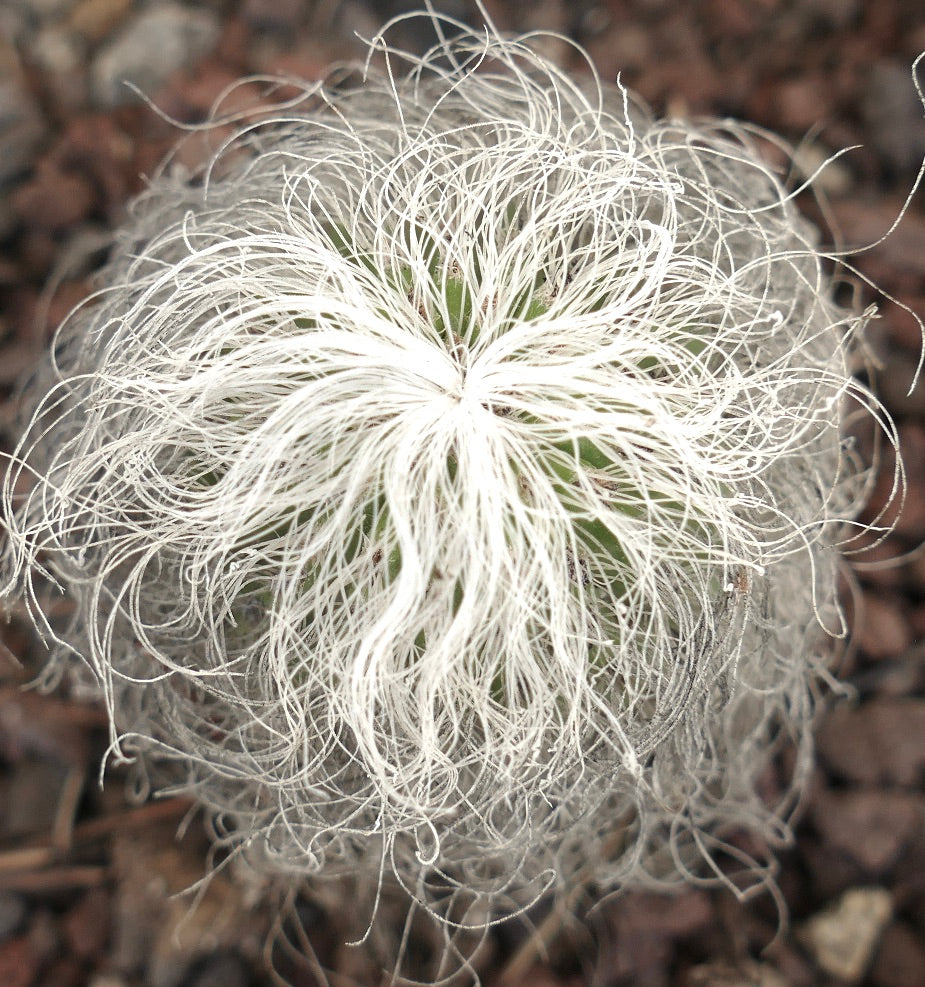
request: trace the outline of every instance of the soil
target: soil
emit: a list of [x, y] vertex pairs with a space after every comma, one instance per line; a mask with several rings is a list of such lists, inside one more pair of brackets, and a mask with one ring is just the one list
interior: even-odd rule
[[[591, 888], [569, 917], [536, 913], [493, 929], [476, 956], [479, 973], [488, 987], [668, 987], [860, 985], [910, 987], [925, 984], [925, 503], [925, 387], [915, 381], [922, 339], [913, 312], [925, 318], [925, 199], [919, 190], [889, 237], [925, 155], [925, 120], [909, 67], [925, 46], [925, 14], [918, 0], [609, 0], [485, 1], [501, 30], [555, 29], [585, 45], [604, 79], [619, 77], [662, 114], [735, 116], [780, 133], [798, 148], [795, 171], [810, 174], [836, 150], [858, 146], [826, 167], [816, 182], [826, 201], [799, 196], [808, 216], [825, 223], [823, 236], [857, 252], [852, 258], [860, 303], [876, 302], [881, 314], [871, 335], [872, 383], [897, 421], [907, 472], [906, 506], [893, 534], [854, 560], [853, 647], [837, 672], [852, 698], [830, 705], [817, 724], [817, 767], [791, 845], [780, 854], [777, 895], [738, 901], [728, 890], [695, 886], [670, 897], [632, 892], [601, 902]], [[20, 614], [2, 629], [0, 661], [0, 983], [9, 987], [257, 987], [281, 977], [296, 985], [389, 983], [370, 950], [342, 945], [353, 902], [333, 894], [293, 888], [283, 914], [223, 870], [203, 890], [198, 903], [172, 896], [197, 881], [208, 867], [207, 825], [185, 799], [139, 802], [116, 766], [100, 788], [97, 772], [109, 740], [104, 711], [72, 691], [47, 694], [21, 688], [41, 669], [43, 648]], [[15, 442], [15, 383], [35, 365], [60, 319], [90, 290], [92, 272], [105, 255], [106, 234], [178, 137], [177, 125], [202, 121], [234, 80], [252, 73], [317, 78], [328, 63], [364, 53], [356, 34], [369, 37], [386, 16], [412, 6], [395, 0], [1, 0], [0, 21], [0, 417], [3, 452]], [[412, 931], [409, 963], [421, 977], [433, 976], [434, 943]], [[479, 15], [466, 0], [450, 0], [438, 6], [474, 24]], [[573, 49], [560, 40], [547, 49], [565, 65], [579, 65]], [[260, 90], [243, 86], [222, 109], [244, 108]], [[185, 144], [188, 165], [209, 151], [206, 138]], [[886, 456], [869, 514], [886, 491], [890, 462]], [[427, 32], [408, 25], [406, 42], [427, 46]]]

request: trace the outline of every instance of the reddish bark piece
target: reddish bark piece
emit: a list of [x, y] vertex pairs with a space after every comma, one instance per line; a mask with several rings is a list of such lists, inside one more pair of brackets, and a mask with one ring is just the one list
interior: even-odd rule
[[613, 902], [606, 910], [607, 925], [613, 932], [603, 940], [607, 948], [607, 969], [613, 980], [659, 985], [666, 983], [666, 971], [670, 964], [673, 940], [684, 938], [708, 926], [716, 920], [711, 898], [702, 892], [690, 890], [677, 895], [648, 892], [630, 892]]
[[806, 907], [808, 894], [812, 896], [811, 900], [824, 901], [837, 897], [853, 886], [864, 883], [866, 876], [863, 868], [851, 857], [827, 841], [813, 841], [804, 838], [800, 846], [800, 856], [808, 874], [803, 896], [791, 896], [787, 899], [793, 909], [802, 909]]
[[171, 89], [177, 109], [190, 119], [204, 119], [216, 108], [220, 116], [254, 108], [260, 101], [260, 89], [252, 84], [237, 85], [239, 74], [209, 61], [199, 66], [195, 72], [179, 76], [175, 79]]
[[63, 921], [64, 934], [72, 951], [81, 958], [89, 959], [101, 954], [109, 938], [111, 907], [110, 894], [102, 889], [94, 889], [85, 895], [66, 916]]
[[818, 747], [821, 758], [836, 774], [862, 785], [892, 784], [911, 787], [919, 783], [925, 771], [925, 700], [884, 698], [873, 700], [857, 707], [837, 706], [823, 719], [817, 732]]
[[[835, 224], [849, 248], [865, 247], [874, 243], [884, 236], [895, 220], [903, 204], [901, 200], [893, 201], [886, 199], [864, 202], [851, 197], [832, 204]], [[911, 212], [905, 215], [901, 224], [886, 239], [871, 250], [870, 259], [894, 271], [894, 276], [898, 273], [910, 274], [920, 278], [925, 274], [925, 255], [921, 249], [922, 242], [925, 237], [925, 219]], [[866, 257], [858, 263], [866, 268], [867, 262]]]
[[52, 154], [53, 161], [63, 170], [70, 169], [86, 175], [101, 192], [105, 207], [114, 216], [118, 215], [126, 197], [137, 184], [137, 176], [132, 169], [136, 141], [109, 115], [96, 113], [80, 115], [71, 120]]
[[68, 18], [68, 23], [71, 29], [87, 40], [96, 43], [105, 40], [128, 15], [132, 6], [131, 0], [80, 0], [72, 10]]
[[36, 973], [36, 962], [26, 938], [20, 937], [0, 943], [0, 982], [6, 987], [28, 987], [32, 983]]
[[[881, 365], [876, 374], [876, 380], [879, 395], [894, 416], [922, 418], [925, 413], [925, 388], [919, 386], [916, 377], [918, 371], [917, 354], [897, 347], [887, 347], [881, 358]], [[921, 336], [916, 345], [922, 345]]]
[[900, 448], [906, 471], [905, 497], [896, 527], [897, 534], [916, 540], [925, 537], [925, 427], [919, 422], [908, 421], [899, 427]]
[[30, 753], [67, 765], [80, 766], [86, 764], [88, 739], [85, 732], [86, 726], [102, 726], [106, 724], [105, 715], [99, 710], [63, 700], [48, 697], [36, 692], [23, 692], [14, 686], [0, 689], [0, 751], [12, 762]]
[[13, 385], [26, 372], [32, 369], [36, 362], [36, 350], [34, 346], [20, 343], [4, 347], [0, 364], [0, 385], [8, 386]]
[[662, 895], [646, 892], [630, 893], [620, 900], [614, 912], [614, 919], [621, 929], [628, 933], [645, 933], [672, 938], [681, 938], [694, 932], [708, 924], [713, 916], [713, 908], [709, 897], [703, 892], [691, 890], [677, 895]]
[[905, 793], [876, 790], [842, 792], [824, 791], [817, 794], [812, 803], [811, 815], [817, 830], [824, 839], [848, 855], [872, 875], [879, 875], [893, 864], [915, 831], [920, 820], [925, 818], [925, 798]]
[[879, 987], [921, 987], [925, 982], [925, 946], [919, 936], [907, 925], [901, 922], [893, 922], [884, 933], [870, 975], [871, 982]]
[[869, 659], [880, 660], [898, 655], [912, 645], [914, 638], [913, 631], [901, 600], [893, 596], [887, 597], [865, 592], [861, 606], [856, 613], [857, 625], [855, 631], [856, 644]]
[[893, 590], [902, 585], [904, 576], [901, 563], [896, 561], [907, 549], [892, 536], [884, 539], [882, 535], [864, 531], [852, 536], [850, 543], [845, 547], [849, 562], [863, 583], [886, 591]]
[[86, 973], [82, 964], [76, 959], [72, 957], [63, 957], [52, 964], [35, 983], [34, 987], [83, 987], [87, 984]]
[[896, 452], [888, 446], [879, 448], [877, 464], [878, 470], [876, 481], [868, 503], [861, 515], [863, 521], [881, 526], [894, 526], [896, 535], [916, 542], [925, 538], [925, 429], [918, 421], [910, 420], [900, 426], [898, 432], [900, 449], [904, 467], [902, 483], [895, 475]]
[[96, 193], [86, 178], [76, 173], [62, 171], [48, 160], [40, 162], [32, 179], [14, 192], [12, 196], [12, 207], [23, 222], [48, 230], [62, 230], [87, 218], [96, 206]]
[[910, 625], [917, 641], [925, 641], [925, 607], [919, 606], [910, 613]]
[[890, 339], [897, 345], [916, 355], [922, 341], [922, 330], [916, 318], [916, 313], [920, 318], [925, 311], [925, 296], [919, 294], [902, 298], [897, 301], [885, 300], [878, 302], [878, 306], [888, 331]]

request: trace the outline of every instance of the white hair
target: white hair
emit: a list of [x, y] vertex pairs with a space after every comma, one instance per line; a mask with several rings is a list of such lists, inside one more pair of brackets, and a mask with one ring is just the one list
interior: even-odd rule
[[[784, 743], [797, 745], [796, 787], [807, 769], [808, 729], [832, 637], [845, 634], [835, 588], [838, 544], [858, 510], [865, 478], [846, 452], [841, 423], [846, 403], [870, 413], [891, 442], [890, 420], [852, 375], [853, 343], [868, 317], [839, 307], [815, 236], [745, 127], [724, 123], [654, 122], [621, 88], [573, 81], [521, 40], [504, 40], [492, 30], [445, 39], [421, 59], [374, 40], [387, 69], [366, 68], [360, 85], [308, 87], [305, 105], [248, 122], [197, 177], [159, 176], [132, 208], [95, 296], [59, 332], [52, 369], [2, 492], [7, 525], [6, 592], [26, 595], [38, 624], [91, 668], [110, 712], [116, 753], [175, 763], [172, 783], [213, 811], [228, 840], [268, 870], [303, 876], [370, 870], [394, 877], [437, 913], [448, 889], [514, 900], [569, 885], [589, 864], [603, 888], [673, 881], [724, 846], [763, 873], [728, 836], [744, 829], [773, 844], [785, 838], [793, 791], [760, 798], [755, 784]], [[50, 577], [77, 602], [69, 630], [53, 635], [37, 601], [37, 576]]]

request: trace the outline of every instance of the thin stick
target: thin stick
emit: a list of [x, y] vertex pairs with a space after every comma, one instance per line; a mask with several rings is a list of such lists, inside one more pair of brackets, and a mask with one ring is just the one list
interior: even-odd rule
[[118, 832], [122, 833], [140, 829], [182, 816], [189, 811], [192, 803], [187, 799], [178, 797], [160, 802], [152, 803], [123, 812], [114, 813], [74, 826], [66, 844], [56, 843], [53, 836], [39, 845], [19, 847], [0, 852], [0, 875], [39, 870], [61, 860], [68, 850]]
[[54, 849], [61, 851], [69, 849], [72, 843], [75, 824], [75, 817], [80, 799], [84, 788], [87, 772], [85, 767], [81, 765], [70, 767], [60, 793], [51, 832], [51, 844]]
[[47, 870], [31, 871], [20, 873], [0, 874], [0, 890], [36, 893], [95, 887], [104, 883], [110, 878], [110, 870], [103, 866], [64, 866]]

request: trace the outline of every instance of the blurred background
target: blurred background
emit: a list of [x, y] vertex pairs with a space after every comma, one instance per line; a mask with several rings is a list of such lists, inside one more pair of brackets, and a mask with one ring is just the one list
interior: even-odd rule
[[[925, 538], [925, 386], [910, 390], [920, 355], [920, 329], [910, 311], [925, 317], [925, 194], [920, 189], [891, 237], [853, 257], [858, 305], [876, 301], [881, 312], [871, 331], [871, 382], [897, 420], [907, 471], [906, 503], [893, 536], [870, 546], [844, 590], [855, 627], [854, 647], [837, 673], [855, 696], [819, 718], [818, 765], [791, 848], [782, 853], [777, 878], [789, 925], [770, 896], [740, 903], [727, 891], [695, 886], [669, 898], [631, 892], [602, 904], [589, 887], [572, 920], [553, 920], [541, 910], [491, 932], [473, 961], [488, 987], [807, 987], [850, 984], [907, 987], [925, 985], [925, 553], [916, 551]], [[16, 434], [15, 382], [38, 361], [57, 322], [91, 289], [93, 271], [105, 258], [108, 232], [188, 124], [205, 120], [219, 99], [221, 112], [243, 111], [267, 98], [258, 81], [224, 92], [243, 75], [318, 79], [330, 63], [360, 58], [382, 21], [419, 5], [393, 0], [0, 0], [0, 451], [9, 452]], [[209, 857], [204, 822], [179, 798], [139, 804], [117, 770], [100, 789], [97, 768], [108, 743], [104, 716], [92, 702], [65, 690], [50, 694], [20, 690], [42, 667], [42, 647], [16, 612], [0, 633], [0, 987], [261, 987], [279, 976], [296, 985], [371, 986], [389, 982], [371, 952], [342, 945], [353, 924], [352, 902], [330, 889], [292, 891], [285, 916], [222, 870], [206, 888], [196, 909], [173, 895], [201, 878]], [[879, 241], [903, 207], [925, 154], [925, 112], [912, 82], [911, 63], [925, 48], [925, 9], [919, 0], [536, 0], [485, 0], [484, 7], [501, 31], [554, 31], [583, 45], [606, 82], [619, 76], [662, 116], [735, 116], [780, 133], [797, 149], [792, 163], [766, 149], [795, 187], [836, 150], [861, 145], [823, 170], [816, 184], [823, 200], [801, 194], [800, 206], [823, 227], [822, 241], [855, 249]], [[416, 929], [409, 942], [409, 974], [436, 977], [440, 941]], [[400, 27], [396, 40], [418, 51], [434, 42], [430, 26], [414, 20]], [[588, 71], [568, 42], [547, 37], [542, 49], [564, 67]], [[214, 133], [186, 141], [176, 160], [189, 168], [206, 159]], [[473, 2], [445, 0], [435, 8], [468, 24], [482, 22]], [[869, 514], [886, 501], [892, 462], [886, 453]]]

